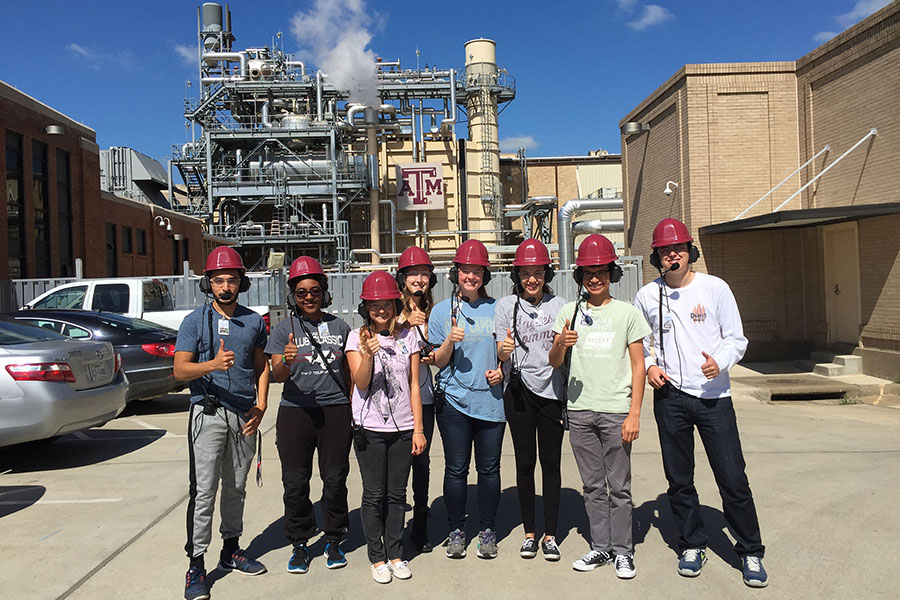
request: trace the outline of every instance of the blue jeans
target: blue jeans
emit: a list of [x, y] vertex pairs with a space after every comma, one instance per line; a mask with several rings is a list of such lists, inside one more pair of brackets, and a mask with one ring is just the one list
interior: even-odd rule
[[443, 443], [445, 462], [443, 490], [448, 517], [450, 531], [457, 529], [465, 531], [467, 484], [473, 444], [475, 452], [475, 464], [478, 475], [477, 490], [479, 517], [479, 530], [494, 528], [500, 497], [500, 461], [505, 423], [486, 421], [467, 416], [453, 407], [449, 402], [445, 402], [437, 417], [437, 421]]
[[699, 500], [694, 483], [694, 427], [696, 426], [703, 444], [722, 499], [724, 517], [736, 539], [735, 550], [740, 557], [751, 555], [762, 557], [764, 553], [756, 509], [745, 471], [745, 466], [731, 397], [712, 399], [701, 399], [682, 392], [669, 383], [654, 392], [654, 413], [658, 428], [664, 469], [669, 485], [667, 493], [679, 535], [679, 551], [691, 548], [705, 548], [708, 542], [700, 515]]

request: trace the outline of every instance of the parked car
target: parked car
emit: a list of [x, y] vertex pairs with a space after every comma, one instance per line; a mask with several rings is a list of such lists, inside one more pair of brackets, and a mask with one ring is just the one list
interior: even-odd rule
[[7, 315], [14, 318], [78, 340], [98, 340], [110, 342], [122, 358], [122, 367], [130, 384], [127, 401], [152, 399], [183, 388], [185, 384], [176, 380], [173, 373], [174, 351], [178, 331], [145, 320], [137, 319], [114, 313], [77, 310], [23, 310]]
[[54, 332], [0, 315], [0, 446], [44, 439], [105, 424], [119, 414], [125, 407], [128, 382], [121, 368], [121, 360], [110, 342], [102, 341], [77, 341]]

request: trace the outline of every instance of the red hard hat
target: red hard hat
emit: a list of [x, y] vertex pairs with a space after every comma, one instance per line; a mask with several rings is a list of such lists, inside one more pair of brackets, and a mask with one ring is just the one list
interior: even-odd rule
[[233, 248], [226, 246], [221, 246], [216, 248], [208, 255], [204, 271], [206, 273], [213, 271], [227, 269], [236, 269], [242, 272], [246, 270], [244, 265], [240, 256]]
[[433, 265], [427, 253], [423, 249], [416, 246], [411, 246], [402, 253], [399, 259], [398, 270], [404, 269], [408, 267], [420, 265], [425, 265], [433, 268]]
[[694, 242], [685, 224], [680, 221], [673, 218], [665, 218], [658, 223], [653, 232], [652, 244], [652, 248], [656, 248], [674, 244]]
[[364, 280], [360, 297], [363, 300], [374, 300], [397, 299], [401, 299], [401, 294], [396, 281], [387, 271], [374, 271]]
[[520, 243], [515, 252], [514, 266], [549, 265], [551, 262], [549, 252], [546, 246], [539, 240], [533, 238], [529, 238]]
[[579, 267], [604, 265], [613, 262], [618, 258], [616, 254], [614, 246], [611, 241], [604, 236], [599, 234], [591, 234], [582, 241], [579, 247], [575, 264]]
[[471, 239], [462, 243], [457, 250], [454, 259], [454, 263], [458, 264], [473, 265], [479, 265], [485, 267], [490, 267], [487, 250], [484, 244], [480, 240]]
[[320, 264], [313, 258], [306, 256], [301, 256], [296, 259], [292, 263], [289, 271], [288, 284], [291, 285], [293, 281], [302, 277], [313, 276], [321, 280], [325, 280], [325, 274]]

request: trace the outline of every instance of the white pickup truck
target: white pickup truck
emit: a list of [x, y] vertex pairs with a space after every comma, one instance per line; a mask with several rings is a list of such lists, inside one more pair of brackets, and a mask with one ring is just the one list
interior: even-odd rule
[[[129, 317], [147, 320], [177, 330], [190, 310], [175, 310], [173, 297], [168, 285], [162, 281], [151, 278], [131, 277], [101, 279], [84, 279], [58, 286], [37, 297], [22, 307], [24, 309], [80, 309], [118, 313]], [[260, 314], [268, 324], [268, 306], [254, 306], [249, 308]]]

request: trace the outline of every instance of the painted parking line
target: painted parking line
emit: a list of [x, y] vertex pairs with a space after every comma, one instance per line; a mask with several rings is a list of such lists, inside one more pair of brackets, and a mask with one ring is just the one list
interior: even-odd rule
[[[161, 428], [150, 424], [140, 419], [134, 417], [130, 417], [129, 420], [134, 423], [146, 429], [157, 431], [161, 429]], [[163, 437], [168, 438], [185, 438], [187, 434], [174, 434], [167, 431]]]

